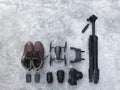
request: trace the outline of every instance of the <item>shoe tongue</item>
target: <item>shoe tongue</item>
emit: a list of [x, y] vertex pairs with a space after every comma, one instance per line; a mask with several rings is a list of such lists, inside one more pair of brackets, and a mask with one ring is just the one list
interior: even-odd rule
[[34, 53], [34, 57], [40, 57], [40, 53], [41, 52], [37, 51]]
[[40, 52], [38, 51], [37, 50], [34, 54], [34, 59], [33, 57], [34, 61], [33, 59], [34, 65], [36, 68], [40, 66], [41, 64]]
[[34, 59], [34, 65], [35, 67], [39, 67], [41, 63], [42, 62], [38, 59]]
[[31, 52], [27, 52], [26, 55], [26, 57], [31, 57], [32, 56]]

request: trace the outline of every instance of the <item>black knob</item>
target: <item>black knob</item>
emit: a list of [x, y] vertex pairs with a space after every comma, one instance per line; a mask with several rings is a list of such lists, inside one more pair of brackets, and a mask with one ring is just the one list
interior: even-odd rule
[[53, 81], [53, 77], [52, 72], [48, 72], [47, 75], [47, 81], [48, 83], [52, 83]]

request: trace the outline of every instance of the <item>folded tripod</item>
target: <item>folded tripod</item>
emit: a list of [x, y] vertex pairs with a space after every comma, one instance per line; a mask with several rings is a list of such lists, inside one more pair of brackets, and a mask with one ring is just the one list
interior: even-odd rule
[[[95, 15], [90, 16], [87, 20], [88, 22], [89, 20], [91, 24], [92, 22], [92, 35], [89, 36], [89, 82], [95, 81], [93, 82], [96, 84], [97, 84], [99, 80], [99, 76], [98, 61], [98, 38], [95, 34], [95, 22], [97, 18]], [[82, 31], [83, 34], [87, 29], [89, 25], [90, 24], [87, 24]]]

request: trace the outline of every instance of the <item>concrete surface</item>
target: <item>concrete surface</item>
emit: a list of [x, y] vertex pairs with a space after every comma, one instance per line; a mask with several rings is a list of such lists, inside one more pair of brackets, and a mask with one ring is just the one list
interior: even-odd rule
[[[0, 90], [120, 90], [120, 0], [0, 0]], [[25, 82], [25, 74], [28, 73], [22, 66], [20, 62], [21, 57], [23, 52], [24, 44], [28, 41], [32, 41], [33, 43], [38, 40], [42, 41], [44, 45], [45, 49], [46, 56], [49, 52], [49, 44], [51, 40], [54, 45], [64, 45], [65, 40], [68, 42], [67, 57], [67, 65], [65, 68], [64, 63], [57, 63], [53, 62], [53, 64], [50, 68], [49, 59], [46, 60], [44, 66], [40, 71], [41, 77], [40, 83], [36, 84], [34, 81], [34, 77], [35, 71], [32, 71], [32, 83], [29, 84]], [[88, 82], [88, 63], [89, 65], [88, 58], [88, 37], [92, 31], [90, 27], [85, 34], [81, 33], [82, 28], [87, 24], [86, 19], [93, 14], [98, 15], [98, 19], [96, 23], [96, 32], [99, 37], [99, 58], [100, 78], [100, 82], [96, 85]], [[72, 67], [83, 72], [84, 78], [78, 81], [78, 85], [73, 87], [67, 83], [68, 76], [68, 72], [70, 67]], [[82, 49], [86, 51], [82, 56], [85, 57], [85, 61], [73, 65], [69, 64], [69, 60], [74, 59], [74, 52], [69, 50], [69, 46], [74, 46]], [[65, 70], [65, 81], [63, 84], [59, 84], [56, 79], [56, 71], [60, 69]], [[52, 71], [54, 75], [54, 81], [52, 85], [48, 85], [46, 81], [46, 72]]]

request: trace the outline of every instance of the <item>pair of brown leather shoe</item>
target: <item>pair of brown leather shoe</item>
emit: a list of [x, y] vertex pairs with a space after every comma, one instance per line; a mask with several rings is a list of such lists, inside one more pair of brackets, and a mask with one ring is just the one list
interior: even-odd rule
[[30, 69], [34, 68], [38, 70], [43, 66], [44, 53], [44, 49], [43, 44], [39, 41], [37, 41], [34, 46], [31, 42], [27, 42], [25, 45], [23, 54], [21, 62], [24, 67], [29, 70], [32, 70]]

